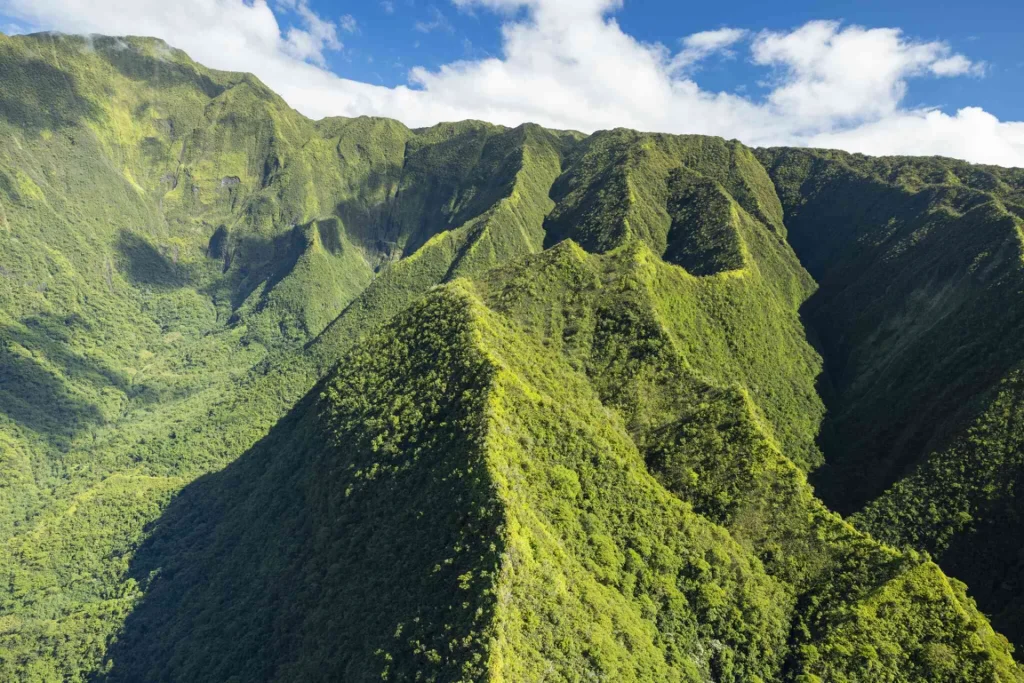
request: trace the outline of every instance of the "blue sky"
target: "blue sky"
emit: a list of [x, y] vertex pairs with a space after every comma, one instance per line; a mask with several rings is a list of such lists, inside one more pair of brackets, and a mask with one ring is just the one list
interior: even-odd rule
[[1024, 167], [1024, 40], [1024, 3], [981, 0], [969, 3], [842, 1], [825, 4], [802, 1], [682, 3], [665, 0], [370, 0], [358, 3], [309, 0], [0, 0], [0, 30], [9, 34], [34, 30], [159, 36], [210, 67], [253, 72], [309, 117], [364, 114], [395, 117], [414, 127], [469, 117], [513, 126], [526, 121], [585, 131], [618, 126], [677, 133], [698, 133], [735, 137], [748, 143], [828, 146], [875, 154], [939, 154], [982, 162]]
[[[916, 106], [937, 106], [950, 111], [969, 105], [980, 106], [1002, 119], [1024, 119], [1024, 2], [989, 0], [938, 3], [919, 0], [843, 0], [827, 3], [798, 0], [685, 3], [671, 0], [647, 0], [628, 2], [613, 15], [625, 32], [643, 41], [674, 45], [685, 35], [725, 26], [761, 30], [787, 30], [817, 19], [837, 20], [869, 27], [899, 27], [908, 35], [924, 40], [943, 40], [972, 59], [986, 63], [985, 77], [950, 80], [916, 80], [911, 83], [907, 103]], [[449, 2], [418, 0], [371, 1], [358, 3], [317, 0], [309, 4], [325, 18], [351, 16], [357, 21], [358, 33], [341, 35], [346, 49], [328, 54], [328, 66], [342, 77], [387, 85], [407, 84], [409, 68], [419, 65], [434, 69], [456, 60], [501, 54], [501, 14], [482, 9], [461, 10]], [[716, 59], [702, 69], [701, 85], [711, 90], [742, 90], [763, 94], [765, 88], [757, 87], [767, 71], [743, 59]], [[298, 19], [293, 13], [282, 13], [290, 21]]]

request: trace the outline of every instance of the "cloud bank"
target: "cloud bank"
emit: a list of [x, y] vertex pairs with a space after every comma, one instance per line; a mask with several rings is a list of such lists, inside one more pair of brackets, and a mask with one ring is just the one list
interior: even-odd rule
[[[682, 36], [676, 47], [644, 43], [625, 33], [613, 17], [622, 4], [614, 0], [453, 0], [458, 9], [502, 12], [502, 56], [453, 62], [435, 70], [412, 68], [408, 85], [390, 88], [343, 79], [325, 69], [325, 52], [344, 49], [340, 36], [357, 28], [349, 14], [334, 21], [320, 16], [301, 0], [175, 0], [0, 0], [0, 10], [33, 26], [67, 32], [158, 36], [212, 68], [253, 72], [300, 111], [311, 117], [371, 115], [394, 117], [414, 127], [470, 117], [513, 126], [528, 120], [552, 127], [589, 131], [620, 126], [652, 131], [707, 134], [739, 139], [750, 145], [808, 145], [877, 154], [945, 155], [977, 162], [1024, 167], [1024, 122], [1003, 122], [980, 108], [966, 107], [951, 115], [935, 109], [912, 109], [903, 105], [909, 79], [982, 77], [985, 67], [939, 41], [915, 41], [894, 28], [865, 28], [818, 20], [786, 32], [754, 32], [737, 28], [721, 28]], [[701, 62], [715, 55], [747, 59], [769, 71], [767, 96], [757, 98], [706, 90], [698, 84]], [[283, 28], [284, 13], [294, 20]]]

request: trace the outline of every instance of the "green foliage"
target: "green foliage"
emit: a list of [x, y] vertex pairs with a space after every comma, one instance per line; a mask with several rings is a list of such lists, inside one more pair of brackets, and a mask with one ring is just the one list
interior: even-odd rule
[[1024, 415], [1021, 408], [1021, 374], [1018, 368], [999, 384], [983, 413], [945, 448], [930, 455], [912, 474], [902, 479], [855, 516], [857, 523], [888, 543], [926, 548], [940, 558], [943, 568], [970, 584], [974, 595], [1001, 631], [1018, 642], [1024, 635], [1024, 591], [1019, 583], [1024, 563], [1021, 495], [1024, 449]]
[[[925, 563], [916, 553], [903, 557], [853, 529], [815, 499], [802, 472], [782, 453], [746, 389], [721, 383], [731, 376], [725, 368], [695, 375], [681, 353], [687, 329], [708, 330], [692, 321], [676, 328], [661, 321], [678, 319], [656, 315], [658, 299], [693, 298], [692, 294], [661, 279], [657, 287], [636, 288], [631, 282], [646, 274], [631, 270], [630, 256], [649, 254], [644, 247], [599, 257], [586, 255], [573, 245], [563, 245], [516, 267], [489, 274], [488, 297], [500, 311], [518, 321], [517, 329], [540, 337], [547, 348], [560, 350], [588, 379], [606, 406], [618, 412], [651, 472], [670, 491], [693, 505], [695, 511], [725, 527], [781, 586], [789, 603], [789, 648], [780, 671], [759, 674], [767, 679], [816, 674], [827, 680], [856, 680], [870, 670], [846, 644], [856, 638], [836, 635], [847, 621], [850, 609], [897, 581], [915, 585]], [[927, 678], [916, 662], [926, 660], [933, 639], [952, 644], [964, 680], [988, 680], [1016, 675], [1004, 641], [993, 635], [971, 601], [960, 592], [921, 589], [909, 600], [902, 597], [887, 602], [882, 618], [887, 625], [858, 632], [863, 645], [887, 653], [889, 679], [912, 681]], [[966, 631], [954, 634], [942, 626], [942, 613], [967, 614]], [[914, 623], [916, 631], [900, 630], [903, 622]], [[756, 328], [757, 317], [751, 316], [746, 325]]]
[[949, 159], [870, 158], [832, 151], [760, 150], [784, 202], [791, 243], [821, 287], [801, 311], [825, 356], [823, 395], [831, 412], [820, 439], [829, 464], [815, 475], [818, 490], [830, 505], [846, 513], [864, 508], [854, 519], [877, 537], [899, 546], [909, 545], [932, 553], [946, 570], [968, 582], [984, 610], [1019, 646], [1024, 640], [1019, 613], [1024, 587], [1017, 579], [1022, 551], [1020, 426], [1015, 410], [1024, 325], [1019, 302], [1024, 283], [1020, 202], [1024, 179], [1021, 170], [974, 166]]
[[[361, 346], [343, 361], [337, 373], [297, 406], [253, 450], [221, 472], [199, 480], [178, 495], [139, 554], [133, 572], [146, 587], [146, 599], [131, 616], [110, 655], [108, 680], [413, 680], [472, 680], [483, 674], [498, 561], [502, 548], [496, 532], [502, 518], [483, 457], [484, 426], [481, 415], [491, 368], [475, 348], [465, 308], [456, 300], [437, 294], [413, 306], [383, 334]], [[231, 609], [221, 609], [221, 600], [231, 595]]]
[[[99, 487], [111, 475], [194, 478], [229, 462], [252, 446], [316, 381], [319, 366], [331, 367], [364, 327], [380, 325], [453, 270], [456, 256], [466, 270], [540, 246], [549, 175], [558, 174], [561, 136], [536, 129], [512, 131], [473, 124], [414, 134], [396, 122], [367, 119], [308, 122], [251, 77], [208, 71], [157, 41], [78, 38], [48, 35], [1, 39], [8, 82], [30, 84], [39, 59], [61, 75], [60, 87], [71, 87], [82, 115], [45, 128], [22, 120], [2, 119], [0, 223], [0, 413], [5, 481], [0, 512], [0, 543], [19, 544], [33, 537], [46, 514]], [[125, 572], [109, 574], [72, 595], [59, 572], [75, 560], [56, 544], [40, 571], [15, 560], [4, 565], [5, 585], [31, 573], [50, 572], [50, 591], [2, 596], [2, 611], [21, 622], [40, 610], [66, 621], [69, 643], [88, 638], [101, 644], [123, 618], [132, 601], [101, 623], [75, 617], [104, 603], [111, 591], [135, 596]], [[343, 311], [359, 312], [354, 300], [369, 285], [402, 279], [386, 265], [401, 256], [404, 243], [450, 227], [462, 246], [413, 267], [407, 293], [399, 295], [386, 286], [373, 287], [373, 317], [349, 314], [345, 336], [302, 349]], [[5, 679], [63, 666], [71, 677], [87, 673], [91, 659], [65, 656], [24, 635], [20, 628], [0, 634]], [[132, 522], [133, 535], [104, 538], [88, 549], [96, 563], [130, 555], [162, 507], [141, 488], [136, 511], [110, 512]], [[435, 166], [458, 160], [446, 187], [466, 198], [478, 195], [476, 183], [487, 183], [498, 207], [439, 199]], [[510, 239], [480, 229], [500, 216], [521, 221]], [[70, 98], [41, 90], [5, 89], [2, 97]], [[390, 220], [401, 213], [406, 225], [397, 241]], [[406, 159], [407, 142], [419, 137], [415, 154]], [[465, 154], [467, 145], [483, 144], [476, 154]]]

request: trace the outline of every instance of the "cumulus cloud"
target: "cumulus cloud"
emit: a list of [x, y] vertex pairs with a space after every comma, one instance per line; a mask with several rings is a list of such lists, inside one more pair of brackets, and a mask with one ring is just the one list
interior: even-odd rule
[[[914, 40], [895, 28], [865, 28], [818, 20], [790, 30], [752, 33], [734, 27], [704, 31], [684, 37], [676, 49], [640, 41], [622, 30], [613, 15], [622, 6], [620, 0], [452, 0], [460, 10], [491, 10], [502, 15], [502, 56], [460, 60], [434, 69], [415, 67], [409, 72], [410, 85], [389, 88], [343, 79], [321, 67], [325, 51], [342, 49], [337, 33], [347, 27], [320, 18], [304, 0], [287, 0], [275, 11], [262, 0], [63, 0], [0, 0], [2, 12], [41, 28], [87, 33], [155, 35], [190, 53], [193, 58], [215, 68], [253, 72], [300, 111], [312, 117], [369, 114], [394, 117], [414, 126], [473, 117], [514, 126], [525, 121], [585, 131], [620, 126], [668, 132], [711, 134], [738, 138], [751, 145], [816, 145], [877, 154], [941, 154], [981, 162], [1024, 166], [1024, 122], [1003, 122], [973, 106], [954, 113], [905, 107], [905, 96], [911, 78], [980, 77], [985, 67], [942, 42]], [[758, 97], [705, 90], [698, 85], [699, 63], [713, 55], [741, 54], [766, 72], [767, 92]], [[422, 28], [449, 30], [439, 23], [444, 13], [435, 6]], [[298, 18], [295, 25], [281, 26], [285, 14]]]
[[936, 110], [902, 112], [858, 126], [806, 138], [800, 141], [811, 146], [846, 149], [874, 155], [916, 154], [934, 154], [1006, 166], [1024, 167], [1024, 122], [1001, 122], [994, 116], [977, 107], [964, 107], [951, 116]]
[[948, 46], [939, 42], [916, 42], [906, 39], [898, 29], [866, 29], [856, 26], [841, 28], [837, 22], [814, 21], [788, 33], [765, 32], [757, 36], [752, 45], [754, 63], [775, 67], [781, 71], [780, 81], [767, 99], [773, 108], [792, 117], [803, 126], [818, 130], [850, 123], [874, 120], [895, 113], [905, 95], [907, 79], [929, 73], [939, 76], [953, 76], [969, 72], [974, 66], [965, 56], [952, 54]]

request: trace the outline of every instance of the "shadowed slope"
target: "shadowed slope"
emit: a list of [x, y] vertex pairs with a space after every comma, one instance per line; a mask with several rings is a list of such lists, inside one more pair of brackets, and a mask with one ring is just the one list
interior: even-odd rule
[[821, 433], [828, 464], [815, 476], [825, 501], [846, 513], [868, 506], [854, 519], [880, 539], [933, 552], [945, 569], [975, 588], [982, 607], [1019, 644], [1023, 642], [1017, 610], [1024, 589], [1019, 580], [1022, 463], [1016, 374], [1024, 357], [1024, 315], [1020, 298], [1024, 288], [1020, 208], [1024, 179], [1022, 170], [981, 167], [945, 159], [870, 158], [834, 152], [759, 149], [785, 205], [791, 242], [821, 287], [802, 310], [826, 357], [825, 399], [831, 413]]
[[417, 670], [431, 671], [430, 680], [477, 679], [482, 673], [495, 592], [492, 587], [502, 546], [497, 530], [503, 519], [483, 456], [486, 393], [493, 371], [474, 344], [466, 307], [456, 298], [437, 295], [413, 307], [390, 331], [352, 352], [333, 375], [309, 395], [252, 450], [222, 472], [195, 481], [177, 497], [138, 556], [133, 573], [144, 581], [153, 572], [147, 595], [111, 651], [113, 667], [106, 680], [368, 680], [386, 673], [403, 680]]

